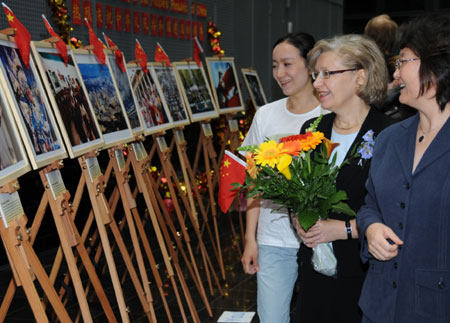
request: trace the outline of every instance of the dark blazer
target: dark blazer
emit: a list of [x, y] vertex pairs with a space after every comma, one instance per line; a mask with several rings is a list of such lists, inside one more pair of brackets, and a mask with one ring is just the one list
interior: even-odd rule
[[[349, 164], [343, 166], [340, 171], [337, 178], [336, 185], [338, 190], [343, 189], [347, 194], [348, 198], [347, 202], [352, 209], [357, 212], [363, 204], [366, 193], [365, 185], [368, 175], [371, 160], [366, 160], [362, 166], [358, 165], [360, 158], [351, 158]], [[359, 256], [360, 244], [358, 239], [350, 240], [338, 240], [333, 242], [333, 248], [337, 261], [337, 271], [339, 276], [359, 276], [364, 275], [365, 270]], [[371, 108], [363, 124], [345, 158], [349, 159], [351, 152], [355, 146], [359, 146], [363, 141], [362, 137], [370, 130], [374, 130], [375, 142], [380, 131], [394, 123], [395, 121], [374, 108]], [[333, 112], [329, 114], [324, 115], [316, 130], [324, 133], [325, 137], [331, 138], [331, 134], [334, 120], [336, 116]], [[299, 253], [299, 258], [310, 258], [312, 253], [311, 249], [302, 244]], [[344, 220], [353, 218], [344, 214], [331, 213], [328, 218]], [[305, 122], [300, 133], [304, 133], [306, 128], [316, 119]], [[345, 229], [343, 224], [343, 230]]]
[[[368, 192], [365, 203], [358, 214], [357, 218], [362, 244], [361, 256], [364, 261], [369, 261], [370, 265], [359, 302], [365, 316], [373, 322], [394, 323], [413, 323], [450, 322], [450, 118], [445, 124], [429, 146], [412, 174], [412, 170], [419, 116], [416, 115], [389, 128], [379, 136], [376, 142], [367, 187]], [[377, 261], [369, 253], [365, 234], [367, 227], [376, 222], [382, 222], [391, 228], [404, 243], [401, 247], [397, 256], [388, 261]]]

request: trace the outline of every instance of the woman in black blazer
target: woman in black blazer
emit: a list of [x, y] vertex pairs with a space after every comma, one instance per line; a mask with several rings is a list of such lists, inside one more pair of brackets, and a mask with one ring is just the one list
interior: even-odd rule
[[[387, 71], [383, 56], [374, 42], [363, 35], [347, 35], [319, 41], [308, 55], [308, 65], [313, 72], [314, 86], [319, 96], [323, 108], [331, 110], [330, 114], [324, 116], [316, 129], [335, 142], [340, 143], [336, 151], [338, 165], [347, 160], [340, 170], [336, 183], [337, 189], [346, 191], [348, 198], [347, 203], [356, 213], [364, 202], [366, 181], [370, 164], [371, 152], [374, 141], [381, 130], [392, 124], [393, 120], [368, 105], [383, 100], [387, 85]], [[355, 218], [331, 212], [327, 220], [320, 220], [305, 233], [300, 227], [297, 231], [304, 244], [299, 249], [299, 291], [294, 322], [308, 323], [333, 322], [361, 322], [361, 314], [357, 304], [365, 274], [365, 269], [361, 262], [359, 255], [360, 248]], [[337, 262], [337, 273], [335, 277], [329, 277], [315, 271], [311, 263], [312, 249], [320, 243], [331, 243]], [[352, 156], [353, 151], [358, 152], [365, 143], [366, 149], [356, 156]], [[301, 132], [309, 126], [307, 121]]]

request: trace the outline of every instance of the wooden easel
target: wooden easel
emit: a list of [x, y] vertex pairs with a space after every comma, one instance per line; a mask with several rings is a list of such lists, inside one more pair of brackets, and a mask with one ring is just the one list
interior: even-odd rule
[[[179, 297], [178, 291], [174, 276], [172, 261], [174, 266], [192, 317], [194, 322], [200, 322], [200, 320], [178, 261], [178, 256], [174, 249], [173, 244], [166, 226], [165, 221], [158, 207], [157, 195], [154, 190], [150, 180], [149, 168], [150, 164], [149, 160], [153, 153], [147, 154], [142, 142], [136, 142], [128, 146], [129, 155], [136, 179], [139, 191], [143, 196], [157, 239], [159, 243], [170, 281], [176, 293], [177, 299], [183, 319], [183, 323], [188, 321], [184, 312], [181, 300]], [[163, 247], [167, 244], [168, 248]]]
[[[187, 147], [187, 143], [184, 136], [182, 127], [177, 129], [173, 129], [173, 139], [172, 137], [171, 148], [175, 142], [182, 171], [187, 193], [193, 191], [203, 220], [203, 228], [206, 228], [213, 251], [217, 259], [222, 276], [225, 276], [225, 271], [222, 257], [219, 255], [219, 251], [216, 242], [216, 238], [214, 237], [210, 227], [207, 213], [204, 205], [202, 196], [195, 182], [196, 179], [186, 152]], [[200, 228], [197, 217], [195, 205], [193, 199], [192, 194], [188, 194], [190, 204], [194, 219], [195, 219], [199, 228]], [[190, 182], [194, 183], [191, 187]], [[201, 231], [200, 236], [201, 238], [202, 232]]]
[[[210, 274], [210, 271], [221, 294], [223, 294], [220, 284], [201, 236], [197, 216], [194, 217], [193, 210], [195, 211], [192, 198], [190, 195], [191, 203], [188, 202], [184, 192], [183, 192], [176, 172], [171, 162], [171, 149], [168, 148], [163, 134], [153, 135], [154, 143], [158, 147], [157, 151], [168, 186], [170, 194], [172, 198], [180, 227], [191, 259], [194, 271], [199, 283], [199, 291], [203, 298], [207, 309], [210, 308], [208, 301], [204, 293], [203, 286], [201, 282], [201, 278], [197, 267], [190, 243], [190, 239], [184, 219], [173, 184], [177, 187], [178, 194], [184, 205], [185, 210], [192, 224], [199, 243], [205, 270], [210, 289], [211, 295], [214, 295]], [[189, 187], [189, 180], [185, 172], [184, 161], [180, 160], [182, 164], [182, 168]], [[212, 316], [212, 311], [209, 315]]]
[[[72, 322], [47, 275], [45, 270], [33, 249], [30, 242], [30, 232], [26, 227], [27, 219], [20, 204], [19, 213], [6, 226], [4, 221], [0, 219], [0, 234], [13, 272], [14, 280], [16, 286], [22, 286], [35, 318], [37, 322], [44, 323], [49, 322], [42, 303], [33, 282], [35, 278], [37, 278], [45, 294], [49, 300], [58, 318], [62, 322]], [[0, 187], [0, 193], [5, 194], [16, 194], [19, 187], [17, 180]], [[8, 301], [4, 307], [2, 303], [0, 316], [3, 322], [10, 304]], [[5, 217], [4, 213], [1, 217]]]
[[[80, 243], [80, 237], [77, 229], [70, 214], [70, 208], [69, 204], [70, 194], [65, 188], [60, 175], [61, 162], [57, 161], [44, 168], [39, 172], [41, 180], [44, 186], [61, 243], [61, 245], [80, 307], [84, 322], [93, 322], [84, 290], [73, 252], [72, 247], [76, 247], [77, 251], [88, 274], [90, 280], [93, 285], [107, 318], [109, 322], [117, 322], [113, 312], [97, 274], [83, 243]], [[50, 179], [52, 176], [61, 179], [53, 184]]]
[[[136, 258], [141, 276], [142, 283], [149, 302], [151, 305], [152, 314], [156, 322], [156, 318], [153, 307], [153, 301], [149, 286], [149, 280], [147, 274], [146, 269], [141, 250], [139, 240], [142, 242], [148, 258], [152, 272], [156, 281], [167, 316], [169, 322], [173, 322], [169, 307], [164, 293], [162, 281], [145, 232], [141, 222], [135, 199], [131, 191], [129, 184], [129, 166], [124, 157], [122, 147], [119, 146], [108, 150], [110, 162], [113, 166], [117, 183], [117, 187], [120, 193], [125, 215], [133, 245]], [[136, 226], [139, 231], [139, 237], [136, 231]]]
[[78, 158], [88, 191], [91, 202], [99, 236], [101, 240], [104, 254], [106, 259], [113, 286], [118, 304], [121, 317], [123, 322], [130, 322], [124, 298], [122, 289], [118, 275], [106, 229], [107, 224], [113, 234], [121, 252], [122, 256], [134, 285], [144, 310], [150, 322], [153, 321], [150, 308], [143, 290], [136, 273], [127, 250], [115, 221], [112, 215], [108, 204], [104, 195], [104, 178], [98, 166], [97, 156], [97, 152], [90, 152]]

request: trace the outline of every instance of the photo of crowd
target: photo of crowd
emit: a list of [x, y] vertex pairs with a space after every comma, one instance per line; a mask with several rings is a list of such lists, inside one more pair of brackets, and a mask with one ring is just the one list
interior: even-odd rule
[[152, 65], [154, 70], [157, 78], [161, 86], [165, 99], [167, 103], [174, 122], [184, 121], [188, 119], [186, 110], [185, 105], [178, 87], [174, 71], [172, 66]]
[[61, 145], [55, 132], [55, 126], [49, 116], [49, 107], [46, 106], [45, 95], [37, 80], [38, 76], [35, 76], [33, 65], [30, 65], [30, 68], [26, 68], [16, 48], [9, 47], [7, 42], [2, 40], [0, 43], [0, 59], [3, 71], [6, 75], [6, 79], [17, 108], [19, 112], [31, 144], [36, 155], [39, 155], [60, 149]]
[[83, 90], [72, 59], [70, 56], [67, 67], [60, 55], [53, 49], [39, 48], [37, 57], [41, 62], [44, 69], [47, 80], [56, 103], [56, 107], [61, 117], [65, 129], [70, 141], [71, 146], [75, 146], [95, 140], [101, 137], [95, 123], [95, 118], [92, 113], [86, 96]]
[[183, 91], [189, 104], [189, 107], [193, 121], [199, 120], [194, 115], [202, 115], [202, 118], [216, 117], [217, 113], [207, 81], [204, 72], [196, 65], [179, 63], [181, 64], [175, 64], [178, 75], [181, 81]]
[[154, 80], [150, 73], [144, 73], [140, 67], [132, 67], [128, 68], [130, 80], [133, 89], [137, 99], [139, 108], [147, 129], [148, 130], [152, 128], [162, 128], [157, 126], [167, 125], [170, 121], [166, 112], [161, 94], [158, 90], [157, 84]]

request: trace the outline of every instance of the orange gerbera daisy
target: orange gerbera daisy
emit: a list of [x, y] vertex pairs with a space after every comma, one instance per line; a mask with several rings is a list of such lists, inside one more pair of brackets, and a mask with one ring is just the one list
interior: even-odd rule
[[247, 166], [246, 169], [248, 173], [252, 179], [256, 179], [258, 169], [257, 169], [256, 165], [255, 160], [252, 153], [251, 152], [247, 152], [246, 157]]
[[325, 137], [323, 133], [321, 132], [311, 132], [307, 137], [302, 140], [301, 139], [302, 149], [305, 151], [307, 151], [311, 149], [315, 149], [317, 145], [319, 145]]
[[293, 156], [298, 156], [299, 152], [302, 150], [302, 146], [301, 141], [297, 140], [293, 141], [287, 141], [282, 143], [283, 146], [282, 146], [286, 153]]

